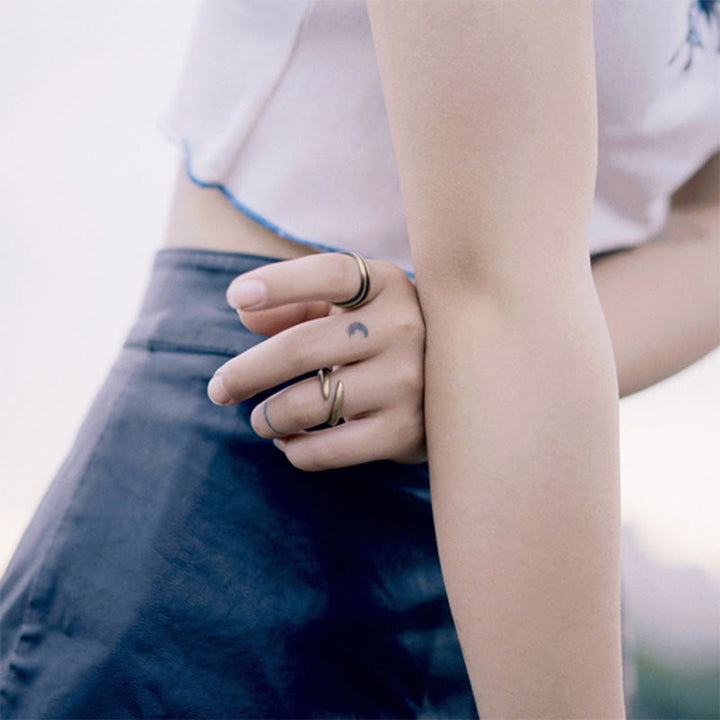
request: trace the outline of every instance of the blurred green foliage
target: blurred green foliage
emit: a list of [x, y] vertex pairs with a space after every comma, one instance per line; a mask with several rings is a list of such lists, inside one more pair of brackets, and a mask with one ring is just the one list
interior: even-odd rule
[[638, 687], [629, 716], [635, 719], [672, 720], [717, 720], [720, 716], [720, 665], [717, 661], [703, 664], [683, 663], [672, 663], [639, 648], [636, 655]]

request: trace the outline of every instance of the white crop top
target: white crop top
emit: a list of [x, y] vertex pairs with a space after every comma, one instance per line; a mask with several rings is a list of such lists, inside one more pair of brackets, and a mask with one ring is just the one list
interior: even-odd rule
[[[326, 248], [354, 250], [411, 269], [410, 250], [394, 154], [365, 0], [204, 0], [180, 81], [161, 122], [166, 131], [184, 147], [188, 175], [199, 184], [219, 187], [234, 206], [286, 238]], [[636, 245], [657, 233], [666, 221], [670, 195], [720, 147], [720, 3], [715, 0], [593, 0], [599, 116], [599, 155], [597, 185], [590, 226], [591, 253]]]

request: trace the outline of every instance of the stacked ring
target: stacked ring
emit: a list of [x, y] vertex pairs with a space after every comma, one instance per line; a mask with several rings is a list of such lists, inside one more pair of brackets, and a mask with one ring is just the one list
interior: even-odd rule
[[360, 287], [355, 296], [348, 300], [343, 302], [335, 302], [331, 304], [346, 309], [352, 309], [361, 305], [366, 299], [369, 293], [370, 287], [370, 277], [369, 268], [367, 262], [363, 257], [356, 253], [347, 251], [340, 251], [341, 253], [354, 258], [358, 266], [361, 280]]
[[[334, 426], [340, 422], [340, 414], [342, 410], [344, 395], [344, 387], [342, 381], [339, 381], [336, 386], [335, 393], [333, 399], [330, 415], [327, 421], [327, 425]], [[332, 371], [330, 368], [321, 368], [318, 372], [318, 376], [321, 386], [321, 390], [324, 400], [328, 400], [330, 396], [330, 375]]]
[[318, 371], [318, 376], [320, 381], [323, 398], [325, 400], [329, 399], [330, 393], [330, 373], [332, 372], [330, 368], [323, 368]]
[[328, 425], [333, 426], [337, 425], [340, 419], [340, 413], [341, 413], [344, 395], [344, 387], [341, 380], [337, 383], [331, 411], [328, 421]]

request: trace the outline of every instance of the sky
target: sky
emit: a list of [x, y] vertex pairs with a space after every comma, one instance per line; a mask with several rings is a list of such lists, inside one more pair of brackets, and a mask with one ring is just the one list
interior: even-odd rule
[[[0, 3], [0, 313], [3, 340], [0, 361], [0, 569], [6, 564], [42, 493], [59, 466], [137, 311], [153, 256], [161, 242], [178, 156], [177, 150], [158, 131], [158, 120], [178, 75], [196, 7], [195, 0], [125, 0], [113, 3], [94, 0], [49, 3], [45, 0], [5, 0]], [[694, 367], [621, 403], [621, 439], [624, 524], [632, 527], [638, 542], [654, 559], [675, 565], [693, 565], [720, 579], [720, 383], [720, 352], [716, 351]]]

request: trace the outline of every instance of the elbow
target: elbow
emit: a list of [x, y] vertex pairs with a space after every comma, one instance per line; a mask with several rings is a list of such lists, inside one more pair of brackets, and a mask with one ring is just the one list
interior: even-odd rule
[[481, 251], [471, 249], [446, 253], [443, 258], [424, 257], [416, 267], [416, 285], [421, 306], [428, 328], [436, 324], [471, 321], [474, 315], [481, 315], [492, 325], [539, 327], [546, 333], [551, 331], [561, 335], [568, 329], [585, 324], [607, 331], [597, 295], [587, 250], [558, 253], [556, 257], [534, 254], [523, 258], [519, 253], [507, 254], [500, 259], [490, 259]]

